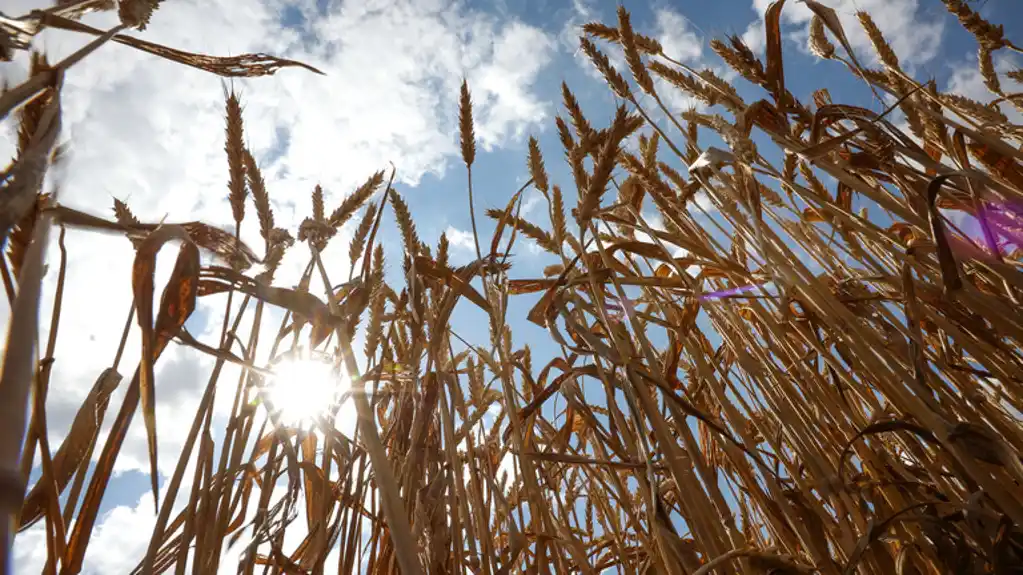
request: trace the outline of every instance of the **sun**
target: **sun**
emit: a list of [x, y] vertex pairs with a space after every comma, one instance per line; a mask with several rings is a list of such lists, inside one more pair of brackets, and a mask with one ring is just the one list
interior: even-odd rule
[[327, 415], [338, 405], [349, 386], [348, 378], [328, 357], [320, 355], [309, 356], [304, 354], [283, 359], [271, 367], [275, 375], [270, 378], [265, 389], [269, 403], [268, 408], [272, 408], [282, 424], [291, 427], [313, 427], [319, 418]]

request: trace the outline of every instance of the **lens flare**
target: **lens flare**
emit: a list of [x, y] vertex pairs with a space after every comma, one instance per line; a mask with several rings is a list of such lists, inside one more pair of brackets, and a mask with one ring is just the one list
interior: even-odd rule
[[287, 358], [273, 366], [274, 377], [270, 379], [266, 388], [268, 403], [267, 407], [273, 409], [283, 425], [294, 427], [312, 427], [318, 418], [329, 414], [333, 408], [337, 406], [348, 386], [348, 378], [340, 373], [333, 363], [324, 358], [310, 357]]

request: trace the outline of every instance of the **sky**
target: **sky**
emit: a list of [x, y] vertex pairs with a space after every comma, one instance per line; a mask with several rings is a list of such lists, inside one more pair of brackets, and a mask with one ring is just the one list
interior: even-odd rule
[[[528, 180], [525, 158], [528, 136], [537, 137], [553, 182], [572, 188], [553, 121], [560, 110], [561, 81], [568, 83], [594, 125], [606, 125], [613, 117], [615, 100], [578, 49], [578, 26], [591, 20], [614, 24], [616, 3], [598, 0], [459, 2], [432, 0], [220, 0], [174, 0], [163, 3], [141, 38], [176, 48], [215, 55], [263, 52], [305, 62], [325, 72], [322, 76], [299, 69], [282, 69], [275, 76], [232, 81], [244, 107], [245, 139], [262, 169], [279, 225], [293, 230], [310, 212], [312, 187], [322, 185], [329, 210], [377, 170], [396, 168], [395, 188], [407, 199], [422, 239], [433, 245], [446, 232], [455, 265], [474, 258], [464, 172], [457, 137], [457, 93], [464, 77], [472, 90], [478, 153], [473, 175], [481, 235], [489, 239], [493, 224], [481, 214], [488, 208], [503, 208], [513, 193]], [[108, 218], [114, 197], [126, 201], [141, 221], [203, 221], [225, 227], [231, 223], [223, 139], [224, 83], [220, 78], [111, 43], [67, 73], [64, 88], [64, 136], [72, 152], [59, 179], [61, 203]], [[96, 377], [112, 360], [130, 303], [132, 247], [123, 237], [70, 230], [67, 234], [68, 279], [48, 408], [51, 442], [63, 436]], [[874, 59], [854, 11], [869, 10], [909, 72], [981, 101], [991, 100], [976, 69], [976, 44], [937, 0], [832, 0], [861, 59]], [[762, 18], [769, 0], [624, 2], [638, 31], [659, 39], [667, 54], [694, 67], [711, 67], [729, 77], [707, 42], [731, 34], [742, 36], [758, 53], [764, 48]], [[127, 573], [142, 556], [153, 520], [144, 429], [137, 417], [114, 472], [86, 561], [86, 573]], [[213, 362], [197, 353], [172, 344], [157, 366], [162, 480], [171, 472]], [[782, 14], [788, 88], [803, 101], [824, 84], [838, 99], [880, 109], [838, 63], [817, 61], [805, 48], [809, 11], [802, 3], [789, 2]], [[1023, 39], [1023, 13], [1016, 0], [989, 0], [972, 4], [1020, 44]], [[33, 528], [16, 541], [17, 573], [37, 573], [44, 555], [44, 533]], [[203, 341], [216, 341], [223, 302], [209, 297], [189, 322], [189, 330]], [[513, 277], [537, 277], [552, 259], [523, 239], [515, 248]], [[524, 320], [533, 299], [514, 298], [509, 315], [517, 343], [546, 342], [548, 336]], [[34, 43], [55, 62], [89, 40], [78, 34], [44, 32]], [[278, 285], [293, 286], [308, 255], [296, 245], [277, 277]], [[487, 341], [486, 325], [459, 309], [454, 326], [469, 341]], [[391, 273], [400, 272], [400, 241], [388, 213], [383, 234]], [[340, 232], [325, 257], [347, 270], [347, 241], [357, 220]], [[27, 57], [0, 66], [0, 77], [12, 86], [26, 78]], [[523, 214], [547, 226], [539, 192], [526, 191]], [[13, 155], [16, 125], [8, 119], [0, 128], [0, 158]], [[5, 0], [3, 13], [16, 16], [48, 3], [34, 0]], [[137, 332], [130, 340], [120, 372], [130, 379], [139, 351]], [[48, 325], [57, 266], [50, 264], [41, 314]], [[242, 237], [252, 246], [262, 245], [250, 206]], [[116, 14], [89, 15], [84, 21], [102, 29], [114, 25]], [[678, 112], [694, 102], [678, 92], [665, 99]], [[736, 82], [749, 101], [765, 96], [741, 80]], [[160, 258], [158, 284], [173, 262], [170, 256]], [[114, 393], [111, 412], [119, 405], [121, 393]], [[220, 416], [230, 407], [217, 403]], [[998, 66], [1021, 65], [1004, 59]]]

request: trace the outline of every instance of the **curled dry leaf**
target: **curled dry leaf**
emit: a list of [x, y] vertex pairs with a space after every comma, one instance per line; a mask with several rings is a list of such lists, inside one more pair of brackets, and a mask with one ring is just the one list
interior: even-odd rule
[[[165, 226], [155, 230], [139, 245], [133, 266], [132, 281], [138, 320], [142, 335], [142, 356], [140, 366], [140, 389], [142, 408], [149, 448], [151, 480], [155, 505], [159, 499], [158, 482], [157, 453], [155, 375], [154, 370], [155, 363], [171, 339], [176, 335], [195, 308], [199, 278], [199, 251], [183, 227]], [[154, 325], [153, 310], [154, 282], [156, 255], [165, 243], [174, 239], [182, 241], [175, 265], [161, 299], [159, 312]]]
[[[107, 408], [110, 396], [120, 383], [122, 377], [115, 369], [107, 368], [101, 374], [75, 416], [67, 435], [52, 459], [54, 481], [58, 494], [62, 493], [71, 479], [85, 464], [84, 457], [90, 445], [97, 440], [100, 423]], [[24, 530], [30, 527], [42, 516], [45, 509], [46, 492], [42, 484], [36, 484], [27, 495], [20, 515], [19, 530]]]
[[780, 22], [781, 12], [786, 0], [778, 0], [771, 3], [766, 12], [764, 17], [766, 36], [766, 49], [767, 57], [766, 76], [773, 95], [780, 108], [784, 109], [786, 92], [782, 56]]
[[[168, 60], [224, 77], [255, 77], [272, 75], [282, 68], [297, 67], [322, 75], [321, 71], [305, 63], [276, 57], [262, 53], [245, 54], [227, 57], [217, 57], [183, 51], [129, 36], [119, 34], [113, 37], [113, 41]], [[48, 27], [99, 35], [103, 32], [77, 21], [52, 14], [46, 14], [42, 16], [42, 23]], [[143, 2], [149, 2], [153, 0], [137, 0]]]
[[[51, 212], [63, 223], [70, 226], [102, 231], [123, 233], [136, 244], [149, 233], [162, 227], [171, 227], [183, 230], [188, 240], [200, 248], [209, 251], [223, 261], [243, 271], [263, 261], [244, 243], [222, 229], [200, 222], [156, 224], [139, 223], [135, 220], [121, 219], [114, 222], [61, 205], [55, 205], [46, 209]], [[290, 239], [285, 231], [285, 238]]]
[[934, 243], [937, 249], [938, 258], [945, 292], [949, 293], [962, 288], [962, 283], [957, 262], [950, 246], [942, 216], [937, 207], [936, 200], [943, 184], [954, 174], [945, 174], [932, 179], [927, 188], [928, 218]]

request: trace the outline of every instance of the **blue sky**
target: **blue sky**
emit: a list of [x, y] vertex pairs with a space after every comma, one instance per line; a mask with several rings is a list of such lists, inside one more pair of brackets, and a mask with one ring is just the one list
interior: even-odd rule
[[[552, 182], [562, 185], [571, 203], [574, 195], [553, 120], [560, 113], [561, 81], [568, 83], [594, 125], [608, 124], [616, 102], [577, 49], [577, 26], [593, 20], [614, 24], [616, 2], [534, 0], [493, 2], [281, 0], [177, 0], [163, 4], [142, 37], [178, 48], [220, 55], [262, 51], [307, 62], [325, 71], [324, 77], [288, 69], [270, 77], [235, 81], [244, 107], [246, 138], [264, 172], [279, 224], [294, 229], [309, 212], [312, 186], [323, 184], [329, 210], [374, 171], [397, 166], [397, 189], [409, 203], [421, 238], [434, 246], [441, 232], [447, 232], [455, 264], [473, 257], [464, 170], [457, 152], [457, 86], [468, 77], [475, 104], [478, 151], [474, 179], [481, 236], [488, 239], [493, 226], [483, 211], [501, 207], [528, 178], [525, 161], [527, 136], [538, 138]], [[108, 214], [113, 196], [127, 201], [142, 220], [230, 222], [223, 145], [223, 99], [220, 79], [112, 44], [67, 74], [64, 127], [73, 149], [60, 196], [66, 204], [97, 214]], [[50, 424], [56, 437], [61, 437], [93, 380], [111, 360], [130, 299], [130, 245], [121, 238], [69, 232], [70, 286], [52, 386]], [[853, 13], [858, 9], [869, 10], [910, 72], [978, 100], [990, 100], [976, 70], [976, 44], [937, 0], [832, 0], [862, 61], [874, 60]], [[710, 67], [729, 77], [706, 43], [729, 34], [743, 36], [758, 53], [763, 45], [761, 20], [768, 0], [624, 2], [638, 31], [659, 39], [668, 54], [695, 67]], [[94, 572], [121, 572], [135, 564], [152, 521], [144, 435], [139, 423], [131, 430], [86, 567]], [[882, 106], [837, 63], [819, 61], [805, 50], [808, 9], [791, 0], [782, 13], [787, 87], [804, 102], [818, 87], [827, 86], [836, 100], [881, 110]], [[162, 472], [172, 470], [211, 362], [172, 345], [159, 367]], [[547, 335], [524, 319], [534, 297], [513, 298], [509, 318], [518, 343], [533, 342], [535, 366], [545, 363]], [[973, 5], [993, 21], [1005, 24], [1008, 38], [1023, 39], [1023, 10], [1017, 0], [989, 0]], [[522, 239], [515, 248], [513, 277], [538, 277], [553, 260]], [[19, 572], [37, 572], [43, 540], [40, 532], [29, 531], [18, 541]], [[38, 43], [54, 61], [84, 43], [82, 36], [45, 33]], [[221, 303], [206, 301], [189, 327], [208, 340], [218, 328]], [[472, 342], [487, 341], [486, 325], [461, 307], [454, 317], [454, 328]], [[297, 245], [278, 276], [281, 285], [295, 282], [307, 254]], [[400, 272], [400, 241], [388, 217], [385, 235], [390, 272]], [[545, 207], [537, 191], [526, 191], [523, 213], [546, 228]], [[344, 273], [350, 226], [336, 238], [329, 256]], [[25, 77], [25, 59], [0, 66], [0, 75], [13, 84]], [[35, 0], [8, 0], [4, 13], [16, 15], [43, 4]], [[0, 133], [0, 156], [14, 149], [13, 124], [8, 121]], [[139, 351], [135, 336], [120, 370], [129, 378]], [[735, 83], [749, 102], [765, 96], [739, 78]], [[680, 93], [666, 99], [676, 111], [694, 103]], [[98, 28], [113, 25], [112, 13], [87, 17]], [[262, 245], [252, 220], [242, 234], [253, 245]]]

